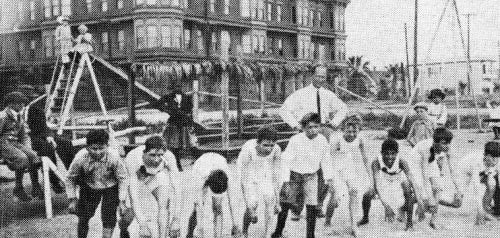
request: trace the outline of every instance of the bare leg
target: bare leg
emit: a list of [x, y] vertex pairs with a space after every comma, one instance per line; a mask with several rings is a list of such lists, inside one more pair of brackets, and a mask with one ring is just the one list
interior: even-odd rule
[[351, 232], [354, 237], [356, 237], [358, 232], [357, 225], [355, 219], [355, 215], [357, 214], [358, 208], [358, 190], [354, 189], [350, 189], [349, 194], [350, 198], [349, 199], [349, 206], [350, 216], [351, 228]]
[[327, 208], [325, 222], [324, 226], [331, 226], [331, 220], [333, 216], [335, 210], [338, 206], [338, 202], [336, 196], [336, 192], [334, 188], [331, 188], [330, 193], [330, 198], [328, 204], [327, 203]]
[[111, 238], [113, 234], [113, 230], [115, 229], [109, 228], [103, 228], [103, 238]]
[[214, 225], [214, 237], [218, 238], [222, 238], [223, 219], [222, 202], [222, 198], [220, 197], [213, 197], [212, 199], [213, 205], [212, 203], [212, 207], [214, 214], [214, 221], [213, 219]]
[[433, 229], [438, 229], [437, 225], [436, 227], [437, 216], [438, 202], [440, 201], [441, 195], [441, 190], [437, 185], [437, 178], [430, 178], [432, 189], [433, 194], [435, 202], [434, 204], [431, 204], [431, 218], [429, 224]]
[[265, 201], [265, 205], [264, 212], [265, 217], [264, 232], [265, 232], [263, 238], [270, 237], [268, 236], [270, 232], [271, 222], [272, 213], [274, 212], [272, 208], [272, 202], [268, 201]]
[[197, 224], [196, 211], [196, 204], [194, 209], [189, 219], [188, 225], [188, 229], [186, 237], [188, 238], [192, 238], [193, 236], [193, 234]]

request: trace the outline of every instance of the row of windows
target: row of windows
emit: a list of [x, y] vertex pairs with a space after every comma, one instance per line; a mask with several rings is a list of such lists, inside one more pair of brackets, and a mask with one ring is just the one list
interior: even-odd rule
[[[43, 10], [43, 16], [47, 19], [55, 17], [62, 15], [69, 16], [72, 14], [71, 9], [71, 0], [42, 0], [43, 4], [42, 6]], [[35, 20], [37, 10], [35, 0], [30, 0], [28, 3], [28, 8], [26, 9], [25, 3], [21, 1], [18, 4], [18, 15], [20, 20], [24, 19], [25, 16], [22, 14], [26, 13], [30, 20]], [[100, 0], [98, 5], [93, 5], [93, 0], [85, 0], [87, 13], [97, 12], [95, 11], [107, 12], [109, 9], [108, 5], [109, 1], [107, 0]], [[122, 9], [124, 5], [124, 0], [116, 0], [116, 9]]]

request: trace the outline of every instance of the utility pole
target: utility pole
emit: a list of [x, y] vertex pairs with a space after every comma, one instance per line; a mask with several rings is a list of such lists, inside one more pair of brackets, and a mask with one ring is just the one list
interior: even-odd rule
[[[466, 54], [468, 65], [470, 65], [471, 58], [470, 55], [470, 17], [475, 15], [476, 14], [467, 13], [469, 14], [464, 14], [467, 18], [467, 47]], [[472, 86], [471, 83], [471, 75], [469, 74], [467, 74], [468, 86], [468, 92], [470, 95]]]
[[411, 90], [413, 87], [413, 85], [409, 76], [409, 58], [408, 41], [407, 26], [406, 22], [404, 25], [405, 41], [406, 62], [406, 64], [405, 74], [408, 74], [407, 80], [407, 95], [410, 96]]
[[415, 0], [415, 9], [414, 28], [414, 62], [413, 75], [414, 73], [413, 85], [415, 85], [417, 81], [418, 76], [418, 65], [417, 67], [418, 61], [418, 17], [418, 0]]

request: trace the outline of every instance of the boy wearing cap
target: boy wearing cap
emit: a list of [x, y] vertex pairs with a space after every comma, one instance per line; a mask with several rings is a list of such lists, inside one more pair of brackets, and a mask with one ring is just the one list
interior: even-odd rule
[[428, 109], [426, 104], [422, 102], [418, 102], [414, 107], [416, 114], [417, 118], [412, 124], [407, 136], [407, 140], [413, 148], [418, 142], [427, 139], [431, 138], [434, 132], [435, 126], [433, 122], [429, 118], [427, 114]]
[[[101, 220], [103, 224], [103, 238], [111, 238], [117, 219], [117, 208], [119, 207], [121, 213], [125, 212], [126, 208], [125, 201], [127, 195], [128, 181], [128, 173], [122, 160], [115, 150], [108, 147], [109, 137], [108, 133], [103, 130], [91, 130], [86, 136], [86, 142], [87, 146], [76, 154], [75, 158], [70, 166], [67, 177], [67, 195], [70, 201], [68, 208], [69, 212], [77, 215], [78, 219], [77, 234], [79, 238], [86, 238], [88, 233], [89, 225], [89, 220], [93, 217], [98, 206], [102, 199], [101, 212]], [[76, 185], [80, 186], [79, 198], [76, 197]]]
[[447, 120], [447, 108], [443, 101], [445, 98], [445, 94], [439, 89], [432, 89], [429, 94], [428, 98], [431, 102], [427, 105], [428, 109], [428, 113], [431, 120], [435, 123], [436, 127], [445, 127]]
[[[180, 201], [179, 180], [179, 172], [177, 169], [174, 155], [166, 149], [166, 144], [164, 139], [160, 136], [152, 136], [146, 140], [144, 146], [140, 146], [130, 151], [126, 157], [125, 162], [129, 175], [130, 181], [129, 192], [131, 207], [139, 224], [141, 235], [151, 236], [151, 231], [148, 225], [139, 195], [140, 188], [144, 187], [153, 195], [157, 202], [158, 208], [157, 220], [158, 224], [159, 237], [179, 237], [179, 209], [178, 205]], [[133, 219], [124, 219], [120, 220], [121, 238], [129, 237], [127, 229]], [[169, 208], [173, 208], [173, 219], [169, 224]]]
[[55, 32], [55, 39], [58, 43], [59, 41], [60, 48], [60, 52], [63, 65], [64, 64], [70, 63], [70, 59], [68, 55], [68, 53], [72, 50], [73, 46], [73, 43], [74, 39], [71, 33], [71, 28], [68, 23], [68, 18], [65, 16], [58, 16], [57, 21], [60, 25], [56, 27]]
[[189, 220], [187, 237], [209, 237], [204, 234], [204, 207], [211, 197], [212, 210], [214, 214], [213, 224], [214, 232], [212, 237], [219, 238], [223, 238], [223, 202], [225, 196], [228, 199], [229, 209], [232, 225], [232, 235], [237, 236], [241, 236], [241, 231], [235, 221], [234, 212], [236, 210], [235, 201], [233, 196], [235, 191], [234, 182], [231, 178], [229, 173], [229, 169], [226, 158], [218, 154], [209, 152], [204, 154], [196, 160], [193, 166], [192, 173], [191, 193], [194, 198], [194, 208]]
[[[398, 154], [399, 150], [399, 145], [394, 139], [387, 139], [382, 143], [381, 150], [381, 155], [376, 158], [372, 163], [371, 168], [373, 172], [373, 181], [376, 192], [379, 196], [382, 203], [385, 209], [386, 220], [390, 222], [394, 222], [395, 211], [399, 211], [402, 215], [405, 211], [407, 216], [406, 230], [413, 228], [412, 215], [413, 217], [413, 204], [417, 202], [422, 205], [422, 200], [414, 194], [421, 194], [418, 192], [412, 193], [418, 190], [418, 187], [414, 186], [415, 182], [413, 175], [406, 161], [400, 158]], [[371, 201], [375, 194], [365, 194], [363, 201], [363, 219], [357, 224], [362, 225], [369, 223], [369, 210], [371, 205]]]
[[0, 157], [6, 162], [9, 169], [15, 171], [16, 179], [15, 187], [13, 193], [17, 197], [22, 201], [28, 201], [32, 198], [25, 193], [23, 186], [23, 178], [26, 169], [29, 170], [32, 186], [32, 196], [41, 199], [45, 198], [38, 180], [38, 170], [41, 166], [41, 161], [38, 155], [32, 150], [28, 127], [23, 114], [23, 110], [28, 100], [21, 92], [11, 92], [6, 95], [4, 100], [7, 104], [6, 108], [0, 112]]
[[[491, 214], [496, 216], [500, 215], [499, 197], [494, 195], [499, 192], [499, 181], [498, 179], [500, 167], [499, 158], [500, 160], [500, 143], [495, 141], [491, 141], [486, 143], [483, 151], [474, 151], [468, 154], [461, 159], [453, 161], [451, 165], [455, 169], [451, 170], [453, 176], [458, 178], [459, 184], [456, 194], [452, 200], [441, 199], [439, 203], [442, 205], [456, 208], [461, 207], [463, 199], [464, 190], [472, 186], [473, 192], [474, 208], [476, 212], [476, 225], [484, 224], [486, 220], [492, 220]], [[490, 205], [493, 199], [494, 206]], [[481, 184], [485, 185], [484, 189]]]
[[[299, 89], [287, 97], [285, 101], [280, 109], [279, 113], [284, 122], [288, 124], [292, 128], [297, 131], [301, 129], [301, 120], [307, 113], [318, 113], [320, 120], [320, 133], [329, 141], [334, 128], [338, 127], [342, 121], [347, 115], [348, 109], [346, 104], [331, 91], [325, 87], [329, 84], [326, 83], [327, 69], [323, 66], [318, 66], [315, 71], [315, 74], [312, 78], [312, 83], [304, 88]], [[323, 178], [323, 170], [321, 167], [318, 172], [318, 204], [322, 205], [328, 191]], [[293, 212], [292, 220], [297, 220], [303, 206], [303, 199], [299, 199], [298, 210]], [[320, 217], [324, 215], [318, 206], [318, 214]]]
[[306, 222], [307, 220], [306, 238], [315, 238], [315, 227], [317, 214], [318, 194], [318, 170], [322, 167], [328, 185], [333, 185], [333, 166], [331, 160], [329, 144], [324, 136], [319, 134], [321, 119], [319, 114], [315, 113], [310, 113], [305, 115], [301, 121], [303, 132], [302, 132], [291, 137], [285, 151], [282, 156], [286, 158], [290, 173], [289, 178], [289, 188], [288, 201], [282, 201], [282, 209], [278, 216], [278, 220], [275, 231], [272, 235], [273, 238], [282, 236], [282, 232], [286, 222], [288, 211], [293, 208], [302, 205], [298, 204], [297, 197], [301, 194], [303, 194], [306, 206]]
[[251, 223], [257, 223], [257, 208], [261, 199], [263, 199], [265, 219], [265, 236], [267, 237], [270, 226], [271, 217], [275, 211], [279, 211], [280, 173], [281, 153], [281, 149], [276, 143], [277, 137], [277, 133], [275, 129], [271, 127], [261, 127], [257, 132], [257, 139], [253, 139], [248, 141], [243, 145], [237, 161], [244, 201], [246, 205], [246, 209], [243, 220], [243, 234], [248, 238], [248, 229]]

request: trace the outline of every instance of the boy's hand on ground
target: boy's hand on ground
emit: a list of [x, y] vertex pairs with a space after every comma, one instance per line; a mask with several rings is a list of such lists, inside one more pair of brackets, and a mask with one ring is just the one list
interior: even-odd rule
[[243, 237], [243, 234], [241, 230], [237, 225], [233, 225], [231, 232], [232, 237], [238, 238]]
[[386, 221], [391, 222], [389, 223], [393, 223], [394, 222], [395, 214], [393, 210], [389, 206], [385, 206], [385, 217]]

